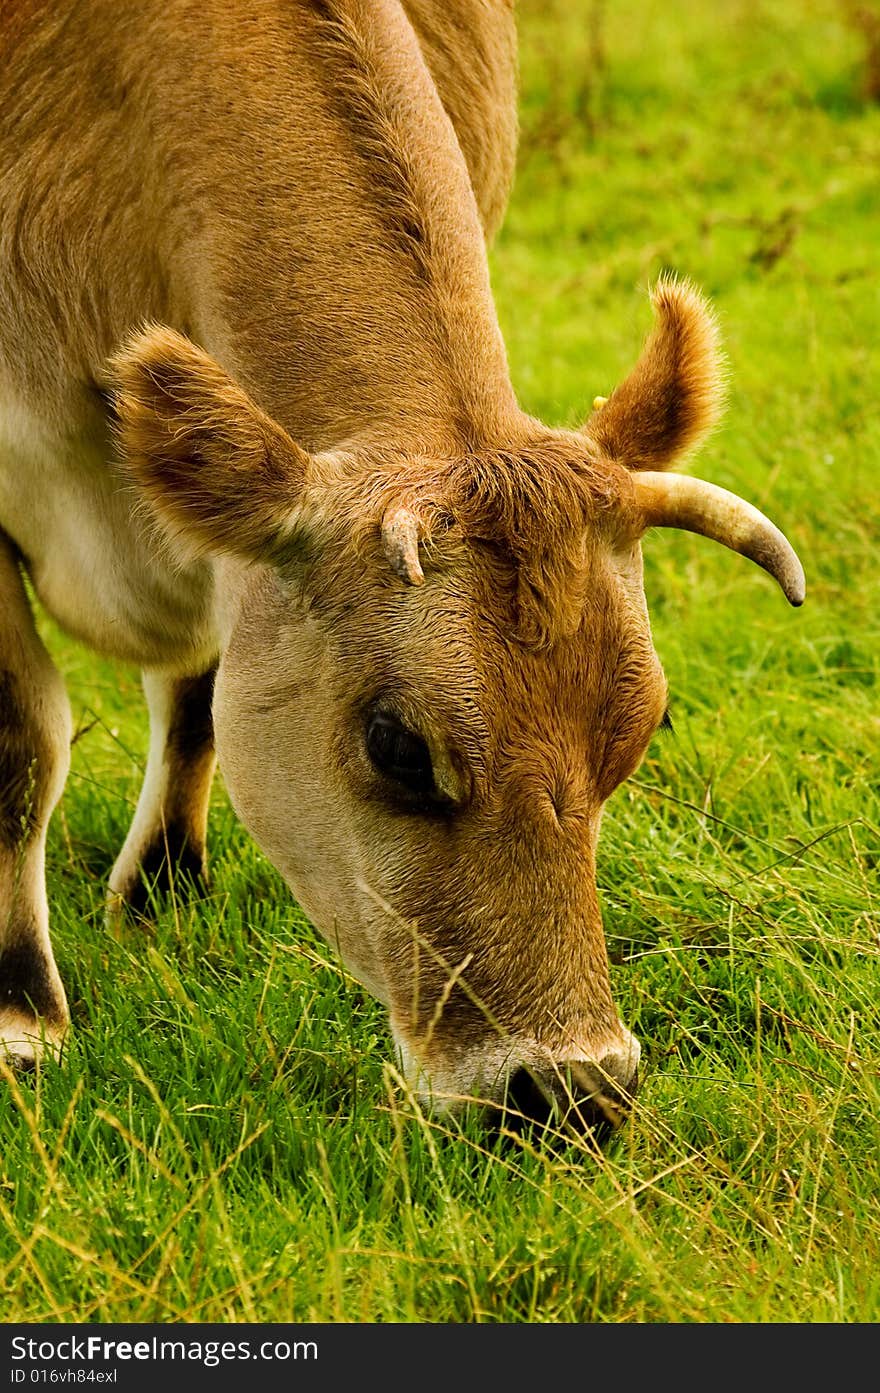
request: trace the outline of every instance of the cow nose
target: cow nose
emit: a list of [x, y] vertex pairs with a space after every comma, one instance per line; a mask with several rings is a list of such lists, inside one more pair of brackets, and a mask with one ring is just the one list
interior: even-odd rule
[[621, 1057], [613, 1053], [597, 1063], [590, 1061], [570, 1061], [538, 1069], [524, 1066], [516, 1069], [508, 1079], [505, 1098], [506, 1122], [516, 1132], [534, 1124], [564, 1133], [590, 1134], [597, 1140], [603, 1140], [626, 1120], [638, 1088], [638, 1068], [634, 1068], [624, 1082], [621, 1076]]

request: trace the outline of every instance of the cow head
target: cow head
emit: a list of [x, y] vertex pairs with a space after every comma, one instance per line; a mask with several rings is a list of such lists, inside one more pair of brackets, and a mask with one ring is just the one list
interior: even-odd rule
[[204, 353], [168, 330], [152, 329], [132, 342], [117, 359], [121, 440], [129, 473], [157, 516], [183, 548], [214, 557], [224, 638], [213, 713], [221, 768], [239, 816], [352, 972], [387, 1005], [400, 1057], [413, 1084], [439, 1108], [475, 1096], [498, 1104], [506, 1095], [531, 1115], [572, 1097], [581, 1116], [616, 1115], [635, 1085], [639, 1048], [613, 1005], [595, 876], [600, 819], [608, 796], [638, 766], [666, 708], [666, 683], [653, 647], [643, 590], [640, 539], [651, 526], [688, 527], [742, 551], [775, 575], [793, 604], [803, 598], [803, 575], [792, 550], [766, 517], [722, 490], [664, 469], [700, 442], [719, 407], [718, 360], [712, 316], [691, 288], [663, 281], [653, 295], [658, 321], [637, 368], [578, 432], [554, 431], [520, 417], [507, 438], [440, 460], [363, 446], [312, 457], [303, 451]]

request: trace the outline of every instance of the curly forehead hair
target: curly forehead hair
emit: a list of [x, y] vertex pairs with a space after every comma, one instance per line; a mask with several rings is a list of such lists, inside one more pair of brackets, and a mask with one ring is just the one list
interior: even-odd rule
[[626, 530], [629, 498], [625, 470], [601, 457], [586, 438], [573, 433], [544, 431], [517, 449], [476, 451], [444, 460], [412, 459], [378, 462], [366, 517], [361, 513], [360, 537], [373, 536], [384, 515], [403, 507], [417, 519], [419, 537], [430, 555], [449, 533], [492, 556], [494, 582], [512, 597], [511, 636], [530, 646], [543, 646], [575, 631], [581, 620], [589, 540]]

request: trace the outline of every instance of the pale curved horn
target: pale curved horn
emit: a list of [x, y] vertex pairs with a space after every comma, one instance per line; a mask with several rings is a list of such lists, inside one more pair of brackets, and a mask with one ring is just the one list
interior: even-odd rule
[[381, 530], [382, 544], [387, 559], [393, 571], [402, 579], [411, 585], [421, 585], [424, 581], [424, 575], [419, 559], [418, 551], [420, 527], [417, 516], [408, 508], [400, 506], [389, 508], [384, 515]]
[[637, 504], [641, 511], [646, 527], [674, 527], [706, 536], [751, 559], [776, 579], [791, 605], [800, 607], [805, 597], [805, 579], [802, 566], [795, 552], [781, 531], [755, 507], [725, 489], [699, 479], [674, 473], [646, 471], [632, 474]]

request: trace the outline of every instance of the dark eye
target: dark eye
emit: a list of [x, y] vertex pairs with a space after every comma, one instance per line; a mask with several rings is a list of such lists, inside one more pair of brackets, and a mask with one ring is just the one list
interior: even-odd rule
[[408, 729], [389, 713], [373, 712], [368, 718], [366, 730], [366, 748], [374, 767], [383, 775], [414, 793], [425, 794], [434, 792], [434, 781], [430, 755], [427, 745], [421, 737]]

